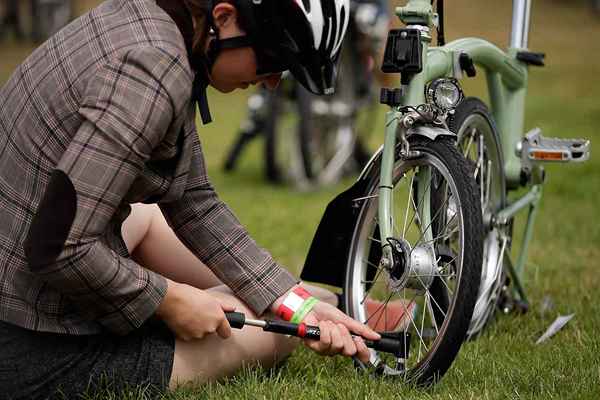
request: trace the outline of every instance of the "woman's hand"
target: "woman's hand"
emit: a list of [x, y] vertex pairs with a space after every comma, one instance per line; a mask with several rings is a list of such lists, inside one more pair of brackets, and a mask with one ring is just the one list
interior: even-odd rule
[[380, 335], [365, 325], [351, 318], [330, 304], [320, 301], [314, 307], [310, 313], [301, 321], [309, 325], [317, 325], [320, 329], [320, 340], [318, 341], [305, 339], [305, 345], [319, 354], [332, 356], [337, 354], [341, 354], [345, 356], [352, 356], [356, 355], [362, 362], [368, 362], [370, 354], [363, 340], [358, 336], [351, 337], [351, 333], [358, 335], [370, 340], [376, 340], [380, 339]]
[[[356, 355], [361, 361], [367, 362], [369, 358], [369, 352], [363, 340], [359, 337], [352, 337], [351, 333], [362, 336], [367, 339], [372, 340], [376, 340], [380, 339], [380, 335], [365, 325], [356, 321], [345, 314], [335, 307], [324, 301], [319, 301], [307, 315], [302, 322], [320, 327], [320, 341], [310, 340], [304, 340], [305, 345], [319, 354], [326, 355], [332, 355], [341, 354], [347, 356], [352, 356]], [[276, 313], [279, 307], [287, 296], [287, 292], [274, 302], [271, 308], [272, 312]], [[288, 293], [293, 290], [295, 286]]]
[[225, 303], [207, 292], [185, 284], [181, 284], [168, 280], [167, 294], [159, 306], [156, 313], [169, 327], [177, 337], [185, 341], [200, 339], [209, 334], [217, 333], [221, 338], [228, 338], [231, 334], [231, 328], [223, 312], [235, 311], [235, 307]]

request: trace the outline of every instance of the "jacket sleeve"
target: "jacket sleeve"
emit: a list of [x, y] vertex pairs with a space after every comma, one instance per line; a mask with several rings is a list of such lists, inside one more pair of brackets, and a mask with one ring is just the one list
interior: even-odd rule
[[186, 63], [177, 56], [152, 47], [141, 47], [105, 63], [90, 80], [79, 111], [83, 122], [67, 147], [48, 180], [44, 195], [33, 220], [24, 246], [31, 271], [66, 296], [91, 319], [117, 334], [125, 334], [139, 326], [153, 314], [166, 292], [166, 279], [142, 267], [129, 258], [122, 257], [110, 248], [103, 239], [125, 195], [155, 148], [165, 135], [175, 115], [183, 110], [191, 95], [191, 75]]
[[208, 178], [199, 140], [194, 130], [194, 138], [192, 164], [186, 189], [181, 199], [167, 203], [158, 203], [162, 211], [170, 225], [183, 243], [201, 260], [240, 298], [259, 315], [263, 313], [267, 307], [299, 281], [276, 263], [268, 252], [258, 246], [228, 207], [219, 199]]

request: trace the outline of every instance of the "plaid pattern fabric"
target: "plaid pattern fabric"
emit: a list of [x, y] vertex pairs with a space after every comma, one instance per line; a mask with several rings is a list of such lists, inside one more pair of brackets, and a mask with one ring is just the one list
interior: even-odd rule
[[[104, 329], [124, 334], [138, 327], [153, 314], [166, 291], [166, 279], [138, 265], [130, 258], [120, 235], [121, 224], [134, 202], [156, 202], [179, 238], [243, 300], [259, 314], [297, 281], [252, 240], [229, 209], [219, 199], [209, 181], [195, 125], [195, 107], [190, 100], [193, 77], [182, 36], [174, 22], [151, 0], [110, 0], [73, 22], [45, 43], [20, 65], [0, 92], [0, 319], [33, 330], [75, 334], [97, 333]], [[65, 242], [57, 258], [45, 264], [30, 265], [24, 245], [51, 178], [57, 170], [65, 174], [76, 193], [76, 212]]]

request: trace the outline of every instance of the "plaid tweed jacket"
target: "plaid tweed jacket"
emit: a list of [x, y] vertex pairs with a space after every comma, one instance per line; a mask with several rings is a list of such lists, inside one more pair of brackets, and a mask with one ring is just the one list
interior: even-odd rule
[[154, 314], [166, 291], [165, 278], [137, 264], [130, 258], [121, 236], [121, 225], [135, 202], [158, 203], [165, 217], [180, 239], [225, 283], [257, 313], [261, 313], [297, 281], [252, 240], [226, 205], [220, 201], [209, 181], [195, 125], [195, 107], [191, 99], [193, 75], [182, 33], [173, 20], [153, 0], [109, 0], [67, 26], [39, 48], [19, 66], [0, 92], [0, 320], [33, 330], [72, 334], [92, 334], [106, 330], [125, 335]]

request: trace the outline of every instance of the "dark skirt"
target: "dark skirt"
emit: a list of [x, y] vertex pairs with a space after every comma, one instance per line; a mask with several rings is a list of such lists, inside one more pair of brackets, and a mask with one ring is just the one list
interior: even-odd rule
[[0, 399], [51, 399], [58, 398], [73, 399], [84, 393], [92, 394], [99, 391], [110, 391], [118, 394], [126, 390], [144, 390], [151, 398], [163, 392], [168, 388], [173, 363], [175, 342], [174, 336], [165, 324], [159, 321], [148, 322], [138, 329], [125, 336], [118, 336], [107, 333], [98, 335], [76, 336], [31, 331], [0, 321]]

